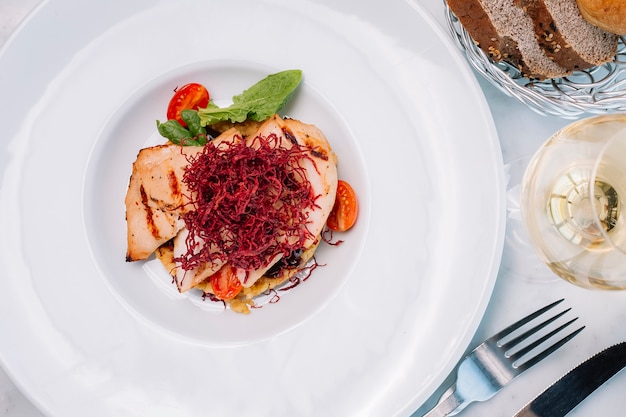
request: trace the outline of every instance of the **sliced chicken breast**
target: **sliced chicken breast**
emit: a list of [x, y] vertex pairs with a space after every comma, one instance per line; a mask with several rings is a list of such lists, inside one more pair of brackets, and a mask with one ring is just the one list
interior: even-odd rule
[[[126, 199], [128, 231], [128, 246], [127, 261], [145, 259], [160, 246], [174, 238], [172, 249], [175, 257], [183, 255], [187, 250], [185, 244], [188, 234], [181, 216], [192, 207], [186, 187], [182, 182], [183, 173], [189, 164], [188, 158], [202, 151], [202, 147], [182, 147], [175, 145], [163, 145], [142, 150], [133, 166], [133, 171]], [[288, 147], [298, 144], [308, 150], [307, 158], [300, 159], [298, 170], [311, 185], [312, 194], [316, 196], [315, 206], [304, 209], [307, 229], [311, 237], [306, 240], [303, 250], [318, 243], [317, 238], [322, 231], [335, 201], [337, 182], [336, 158], [327, 139], [317, 127], [290, 119], [283, 119], [276, 115], [262, 124], [256, 133], [248, 135], [245, 142], [250, 146], [255, 146], [255, 137], [275, 135], [277, 139], [277, 146]], [[180, 292], [184, 292], [204, 281], [223, 266], [222, 262], [216, 262], [185, 271], [178, 263], [172, 272]], [[244, 287], [250, 287], [281, 259], [282, 253], [269, 256], [259, 270], [249, 271], [237, 269], [236, 273]], [[217, 145], [222, 141], [230, 141], [242, 138], [238, 131], [231, 129], [214, 140]], [[275, 237], [281, 239], [280, 230]], [[209, 250], [200, 246], [196, 250]]]
[[[259, 136], [266, 137], [275, 135], [277, 139], [277, 146], [290, 147], [296, 144], [306, 147], [309, 151], [308, 155], [311, 159], [302, 159], [300, 163], [312, 188], [313, 195], [318, 196], [315, 208], [305, 208], [305, 218], [309, 219], [306, 226], [310, 234], [310, 238], [306, 241], [303, 250], [317, 243], [317, 238], [322, 231], [335, 202], [337, 183], [338, 179], [336, 157], [326, 137], [317, 127], [292, 119], [282, 119], [279, 115], [275, 115], [263, 123], [255, 135], [249, 135], [246, 141], [249, 146], [254, 146], [255, 138]], [[276, 254], [268, 259], [262, 268], [256, 271], [237, 270], [237, 274], [244, 287], [250, 287], [281, 259], [281, 254]], [[276, 237], [280, 240], [280, 231]]]
[[[189, 270], [184, 270], [179, 263], [175, 263], [175, 269], [173, 273], [179, 292], [185, 292], [197, 285], [215, 273], [226, 263], [217, 258], [213, 263], [205, 263], [199, 266]], [[187, 245], [186, 241], [189, 234], [188, 229], [184, 228], [176, 235], [173, 241], [173, 251], [174, 259], [184, 256], [187, 252]], [[217, 251], [217, 248], [208, 248], [205, 246], [199, 246], [197, 250], [209, 250], [213, 252]]]
[[143, 149], [139, 153], [133, 167], [125, 202], [126, 206], [127, 235], [128, 245], [126, 260], [133, 261], [146, 259], [161, 245], [174, 237], [184, 226], [181, 216], [188, 208], [189, 197], [185, 195], [182, 180], [185, 168], [188, 164], [187, 157], [201, 151], [202, 147], [184, 147], [173, 145], [162, 145]]
[[[189, 193], [182, 180], [186, 167], [190, 164], [188, 159], [202, 151], [202, 147], [196, 146], [182, 146], [171, 144], [143, 148], [139, 153], [133, 167], [125, 200], [127, 228], [127, 248], [126, 261], [134, 261], [146, 259], [161, 245], [174, 237], [185, 225], [180, 215], [193, 208], [189, 205]], [[231, 141], [241, 137], [236, 129], [231, 129], [213, 140], [217, 143], [224, 141]]]

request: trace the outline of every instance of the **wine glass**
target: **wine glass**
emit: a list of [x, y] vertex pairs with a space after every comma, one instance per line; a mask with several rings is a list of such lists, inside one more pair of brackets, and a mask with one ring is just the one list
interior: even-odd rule
[[538, 255], [522, 221], [521, 206], [520, 202], [521, 198], [522, 179], [532, 155], [525, 155], [508, 161], [504, 165], [506, 184], [506, 229], [501, 268], [509, 275], [527, 282], [538, 283], [549, 283], [559, 279]]
[[557, 276], [582, 287], [615, 290], [626, 289], [626, 227], [623, 209], [626, 202], [626, 114], [593, 116], [570, 124], [557, 132], [542, 145], [532, 158], [523, 176], [520, 203], [522, 219], [530, 240], [537, 250], [540, 257]]

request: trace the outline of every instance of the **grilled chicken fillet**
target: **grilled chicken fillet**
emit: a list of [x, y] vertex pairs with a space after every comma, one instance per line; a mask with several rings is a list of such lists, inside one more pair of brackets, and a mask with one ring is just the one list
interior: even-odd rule
[[[193, 207], [188, 190], [182, 180], [185, 171], [189, 165], [188, 157], [203, 151], [201, 147], [168, 144], [141, 150], [134, 164], [126, 200], [128, 239], [127, 261], [133, 261], [145, 259], [158, 249], [160, 258], [175, 278], [179, 291], [184, 292], [206, 281], [208, 277], [225, 265], [218, 263], [206, 265], [190, 270], [184, 270], [173, 259], [186, 251], [185, 245], [187, 232], [182, 216]], [[245, 140], [248, 146], [254, 146], [254, 138], [259, 136], [266, 137], [273, 134], [280, 139], [276, 142], [282, 146], [293, 146], [297, 143], [307, 149], [309, 158], [301, 162], [313, 192], [317, 197], [315, 207], [304, 209], [308, 222], [306, 226], [312, 238], [306, 241], [303, 250], [314, 249], [335, 201], [337, 182], [336, 158], [326, 138], [318, 128], [292, 119], [283, 119], [276, 115], [262, 123], [255, 134], [249, 134], [246, 138], [235, 128], [228, 130], [212, 141], [217, 146], [222, 142]], [[263, 267], [256, 271], [236, 271], [244, 287], [251, 287], [282, 257], [274, 255], [263, 261]], [[214, 248], [199, 247], [195, 250], [214, 250]], [[281, 239], [279, 230], [275, 238]]]
[[[147, 259], [158, 247], [176, 236], [181, 229], [185, 226], [181, 216], [190, 209], [189, 193], [182, 181], [185, 170], [189, 163], [188, 158], [202, 151], [202, 147], [194, 146], [182, 146], [171, 144], [166, 144], [145, 148], [140, 151], [134, 164], [125, 200], [127, 228], [127, 248], [126, 261], [134, 261]], [[230, 129], [215, 139], [216, 143], [223, 141], [231, 141], [241, 137], [236, 129]]]

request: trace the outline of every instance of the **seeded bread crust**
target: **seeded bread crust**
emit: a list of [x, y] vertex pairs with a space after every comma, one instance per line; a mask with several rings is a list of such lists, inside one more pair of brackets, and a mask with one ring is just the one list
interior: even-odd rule
[[514, 66], [527, 78], [542, 79], [564, 77], [576, 70], [589, 68], [611, 60], [617, 49], [617, 36], [589, 24], [581, 15], [575, 0], [447, 0], [449, 7], [480, 48], [494, 61], [505, 61]]
[[545, 2], [536, 0], [517, 0], [517, 4], [530, 16], [534, 23], [535, 32], [538, 43], [548, 57], [565, 68], [577, 69], [581, 69], [589, 67], [589, 63], [577, 53], [565, 39], [547, 8]]
[[531, 72], [523, 60], [518, 49], [517, 42], [509, 36], [501, 36], [492, 23], [490, 18], [487, 14], [478, 0], [448, 0], [449, 6], [464, 27], [469, 27], [473, 28], [470, 34], [479, 47], [492, 59], [498, 62], [504, 60], [510, 63], [525, 73]]
[[575, 0], [515, 0], [518, 5], [530, 16], [534, 23], [537, 40], [549, 58], [570, 71], [584, 69], [599, 65], [612, 59], [616, 52], [617, 46], [617, 36], [590, 24], [582, 16]]
[[[521, 8], [515, 5], [514, 0], [446, 0], [450, 8], [481, 49], [491, 56], [496, 61], [506, 61], [519, 69], [523, 76], [530, 78], [551, 78], [561, 76], [569, 71], [554, 62], [546, 54], [536, 40], [533, 21]], [[495, 36], [491, 36], [485, 44], [484, 34], [482, 37], [483, 41], [478, 40], [476, 34], [484, 31], [486, 19], [495, 30]], [[499, 51], [501, 56], [494, 54], [493, 50]], [[467, 13], [471, 3], [472, 13]], [[476, 21], [475, 16], [482, 17]], [[499, 41], [504, 39], [506, 43]]]

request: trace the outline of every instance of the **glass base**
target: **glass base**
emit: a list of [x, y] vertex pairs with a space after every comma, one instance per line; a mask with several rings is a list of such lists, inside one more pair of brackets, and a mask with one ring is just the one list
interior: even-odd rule
[[508, 275], [531, 282], [552, 282], [559, 279], [538, 255], [530, 240], [522, 221], [520, 206], [521, 183], [525, 170], [532, 157], [531, 155], [515, 159], [504, 165], [506, 182], [507, 210], [506, 230], [502, 261], [502, 270], [506, 271]]

